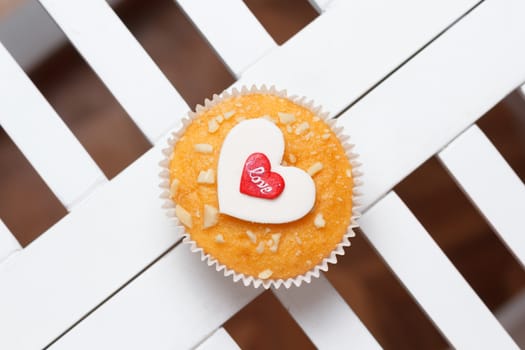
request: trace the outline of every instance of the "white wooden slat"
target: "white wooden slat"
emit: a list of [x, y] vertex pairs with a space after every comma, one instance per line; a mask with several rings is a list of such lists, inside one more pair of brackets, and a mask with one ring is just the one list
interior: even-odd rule
[[214, 350], [218, 349], [231, 350], [240, 350], [240, 348], [237, 344], [226, 331], [225, 329], [221, 327], [216, 331], [203, 343], [197, 347], [197, 350]]
[[9, 230], [2, 220], [0, 220], [0, 264], [13, 253], [21, 249], [19, 242], [17, 240]]
[[[465, 0], [427, 1], [410, 0], [394, 1], [384, 0], [354, 1], [338, 0], [330, 3], [329, 10], [317, 18], [278, 49], [271, 52], [245, 71], [236, 85], [247, 84], [275, 84], [278, 88], [285, 89], [295, 94], [312, 98], [333, 115], [338, 114], [345, 108], [426, 44], [437, 35], [474, 6], [479, 0]], [[276, 69], [276, 67], [286, 67], [289, 69]]]
[[[0, 19], [0, 41], [7, 49], [19, 64], [26, 72], [35, 68], [59, 48], [66, 44], [67, 40], [64, 35], [37, 1], [32, 0], [28, 1], [24, 1], [10, 14]], [[123, 0], [107, 0], [113, 6]]]
[[[101, 346], [142, 347], [154, 340], [156, 349], [188, 348], [201, 342], [203, 338], [264, 290], [243, 287], [241, 283], [233, 284], [230, 278], [226, 279], [201, 262], [196, 254], [190, 253], [186, 246], [178, 246], [129, 285], [55, 343], [53, 348], [62, 349], [84, 349], [100, 348]], [[348, 334], [352, 336], [345, 342], [350, 346], [361, 349], [376, 349], [380, 347], [365, 327], [327, 280], [323, 276], [309, 285], [285, 290], [281, 289], [275, 292], [277, 296], [318, 348], [329, 348], [336, 345], [337, 334]], [[131, 318], [127, 316], [129, 312], [141, 316]]]
[[364, 234], [448, 340], [455, 349], [513, 349], [517, 347], [487, 307], [483, 303], [440, 249], [417, 219], [394, 192], [390, 192], [362, 216], [360, 224]]
[[247, 7], [242, 0], [229, 0], [223, 1], [207, 0], [203, 1], [185, 0], [177, 0], [177, 2], [227, 65], [232, 73], [237, 77], [249, 66], [266, 53], [277, 46], [273, 39]]
[[[0, 326], [10, 330], [9, 337], [0, 337], [0, 347], [11, 342], [27, 342], [37, 347], [41, 347], [65, 330], [74, 322], [100, 302], [111, 292], [119, 287], [138, 271], [156, 258], [160, 252], [176, 240], [168, 226], [162, 219], [155, 199], [158, 191], [150, 185], [156, 183], [155, 164], [160, 158], [160, 147], [155, 147], [117, 177], [117, 186], [111, 183], [110, 189], [102, 189], [90, 197], [91, 201], [75, 210], [75, 218], [58, 224], [51, 228], [37, 244], [33, 244], [26, 248], [27, 254], [17, 254], [17, 264], [11, 263], [8, 270], [0, 268], [0, 284], [10, 285], [9, 292], [0, 291], [0, 307], [7, 311], [0, 313]], [[307, 60], [297, 60], [290, 65], [290, 60], [277, 61], [271, 70], [268, 61], [260, 65], [260, 71], [252, 67], [250, 75], [267, 83], [276, 82], [278, 77], [287, 76], [289, 83], [294, 82], [289, 71], [296, 71], [299, 78], [304, 71], [320, 69], [321, 74], [313, 80], [302, 81], [310, 91], [310, 95], [321, 101], [333, 91], [326, 86], [333, 86], [341, 89], [356, 86], [347, 81], [348, 76], [339, 73], [350, 66], [350, 62], [339, 62], [339, 67], [318, 59], [314, 62]], [[348, 35], [345, 31], [336, 30], [331, 21], [317, 22], [313, 30], [309, 26], [284, 45], [288, 53], [293, 55], [293, 47], [309, 40], [313, 48], [325, 41], [325, 37], [316, 32], [328, 33], [329, 29], [341, 35], [341, 41]], [[509, 55], [514, 52], [519, 56], [519, 45], [508, 45], [519, 40], [522, 34], [519, 30], [509, 32], [505, 26], [517, 24], [515, 20], [504, 22], [492, 30], [497, 38], [505, 33], [507, 40], [504, 48]], [[428, 59], [418, 70], [419, 76], [424, 76], [429, 69], [441, 63], [443, 52], [436, 60]], [[504, 83], [495, 86], [493, 91], [505, 90], [515, 82], [509, 78], [510, 72], [499, 72]], [[479, 65], [483, 65], [483, 56], [476, 57], [482, 47], [479, 41], [473, 40], [472, 56]], [[438, 97], [443, 86], [453, 91], [453, 85], [432, 84], [427, 90]], [[377, 117], [378, 126], [389, 109], [384, 109], [380, 115], [365, 113], [373, 125]], [[329, 10], [319, 18], [327, 16], [342, 25], [344, 18]], [[382, 190], [374, 193], [386, 193], [392, 185], [386, 176], [387, 181], [378, 181], [376, 188], [383, 186]], [[344, 106], [352, 99], [339, 92], [335, 105]], [[363, 136], [365, 148], [371, 148], [378, 138]], [[458, 8], [449, 6], [450, 14], [440, 19], [461, 16]], [[339, 55], [345, 50], [344, 45], [332, 45], [333, 55]], [[401, 78], [401, 86], [411, 87], [413, 76]], [[37, 259], [45, 255], [57, 257], [56, 260], [68, 261], [68, 264], [57, 264], [55, 260]], [[359, 92], [370, 88], [362, 78], [357, 83]], [[438, 136], [452, 139], [455, 130], [442, 131]], [[406, 13], [402, 6], [400, 11], [395, 10], [390, 14], [400, 16], [398, 24]], [[25, 298], [11, 298], [19, 289], [27, 292]], [[75, 295], [78, 302], [64, 305], [69, 295]], [[484, 26], [483, 22], [474, 24], [476, 31], [483, 34]], [[401, 162], [407, 173], [412, 170], [411, 163]], [[508, 67], [520, 68], [517, 62], [506, 62]], [[118, 215], [114, 217], [108, 208], [117, 208]], [[84, 280], [84, 275], [91, 276], [89, 288]], [[12, 300], [8, 307], [4, 307], [1, 300]], [[23, 306], [21, 300], [31, 300], [29, 307]], [[349, 129], [354, 138], [361, 131]], [[92, 251], [97, 251], [97, 259], [93, 261]], [[27, 276], [23, 281], [15, 277], [21, 275]], [[390, 91], [403, 97], [402, 91]], [[369, 74], [380, 74], [373, 70], [367, 70]], [[20, 328], [24, 330], [23, 338], [18, 332]], [[131, 188], [134, 200], [129, 200]], [[47, 284], [40, 284], [40, 280], [47, 280]], [[494, 44], [494, 40], [487, 43], [488, 47]], [[385, 151], [373, 146], [374, 151]], [[362, 153], [363, 147], [359, 144], [358, 150]], [[385, 142], [384, 148], [393, 146]], [[115, 266], [116, 254], [119, 265]], [[433, 150], [427, 149], [429, 157]], [[459, 48], [453, 43], [454, 51]]]
[[0, 266], [0, 328], [2, 332], [0, 339], [0, 349], [23, 348], [42, 348], [58, 336], [180, 239], [180, 235], [161, 208], [163, 201], [159, 197], [158, 163], [161, 158], [161, 146], [156, 146], [109, 182], [100, 186], [98, 190], [76, 205], [74, 210], [25, 248], [5, 261]]
[[436, 153], [518, 86], [525, 78], [525, 47], [519, 44], [525, 36], [525, 22], [520, 16], [525, 10], [525, 3], [513, 0], [501, 4], [497, 1], [486, 0], [429, 46], [340, 117], [339, 122], [347, 129], [356, 145], [356, 152], [360, 154], [366, 176], [362, 190], [364, 194], [362, 200], [366, 208], [432, 155]]
[[[155, 349], [186, 348], [192, 346], [201, 341], [204, 336], [261, 293], [263, 289], [243, 288], [240, 283], [234, 284], [200, 262], [197, 256], [191, 253], [184, 247], [177, 247], [118, 294], [103, 305], [89, 317], [56, 342], [53, 347], [59, 349], [87, 349], [113, 345], [141, 347], [155, 339]], [[376, 349], [380, 347], [361, 322], [327, 280], [323, 276], [309, 285], [288, 290], [281, 289], [274, 292], [316, 345], [321, 348], [330, 348], [336, 346], [338, 339], [337, 334], [350, 334], [350, 338], [345, 341], [347, 345], [361, 349]], [[141, 317], [121, 319], [122, 315], [127, 315], [125, 309]]]
[[190, 252], [187, 246], [180, 246], [170, 252], [91, 315], [54, 344], [52, 349], [158, 349], [187, 349], [195, 347], [237, 311], [261, 293], [263, 289], [246, 288], [240, 283], [235, 284], [201, 262], [199, 256]]
[[0, 124], [65, 207], [70, 208], [100, 183], [105, 182], [105, 177], [96, 164], [34, 85], [17, 64], [4, 47], [0, 43], [0, 93], [2, 97], [0, 105]]
[[85, 1], [81, 0], [63, 1], [49, 0], [39, 0], [42, 5], [49, 13], [80, 53], [109, 89], [141, 130], [152, 143], [156, 141], [171, 128], [175, 125], [175, 116], [184, 114], [188, 108], [182, 98], [109, 6], [106, 1], [102, 0]]
[[333, 0], [309, 0], [310, 4], [315, 8], [317, 12], [321, 13], [325, 11]]
[[525, 212], [525, 186], [486, 136], [477, 126], [473, 125], [438, 154], [440, 159], [464, 191], [522, 264], [525, 267], [525, 230], [522, 216]]
[[356, 349], [381, 349], [381, 347], [353, 311], [342, 298], [323, 274], [320, 278], [298, 288], [272, 290], [277, 297], [305, 332], [316, 347], [320, 349], [334, 349], [342, 347]]

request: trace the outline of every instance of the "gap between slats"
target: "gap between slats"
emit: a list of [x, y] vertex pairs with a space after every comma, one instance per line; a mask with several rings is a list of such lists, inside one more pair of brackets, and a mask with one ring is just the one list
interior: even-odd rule
[[477, 126], [473, 125], [437, 154], [439, 158], [465, 193], [507, 245], [508, 249], [513, 253], [523, 266], [525, 266], [525, 239], [523, 235], [523, 227], [522, 216], [525, 211], [525, 186], [486, 136]]
[[184, 114], [189, 108], [180, 95], [170, 83], [105, 1], [98, 0], [94, 1], [58, 2], [50, 0], [39, 0], [42, 5], [61, 28], [72, 43], [113, 94], [137, 125], [151, 142], [155, 143], [170, 129], [177, 125], [175, 116]]
[[[11, 53], [23, 69], [27, 72], [37, 67], [48, 57], [66, 43], [66, 39], [63, 33], [51, 22], [47, 20], [48, 15], [38, 2], [34, 0], [24, 1], [10, 14], [6, 17], [0, 20], [0, 40]], [[118, 5], [123, 0], [106, 0], [113, 6]]]
[[390, 192], [366, 212], [361, 219], [361, 227], [366, 237], [426, 312], [454, 348], [501, 348], [510, 349], [517, 348], [513, 341], [496, 319], [451, 263], [412, 213], [394, 192]]
[[[275, 42], [249, 10], [242, 0], [217, 1], [211, 0], [205, 1], [175, 0], [181, 7], [211, 45], [222, 59], [233, 74], [238, 78], [244, 70], [269, 51], [277, 46]], [[218, 12], [226, 15], [217, 16]]]
[[107, 180], [96, 164], [49, 104], [2, 45], [0, 43], [0, 75], [4, 78], [0, 79], [0, 94], [4, 97], [0, 109], [0, 123], [4, 129], [64, 206], [69, 209], [82, 199], [96, 186]]
[[297, 288], [272, 290], [279, 300], [301, 327], [317, 348], [322, 349], [329, 349], [341, 347], [341, 334], [349, 335], [345, 339], [345, 346], [357, 349], [382, 349], [377, 341], [324, 275], [322, 273], [318, 280], [314, 280], [311, 284]]

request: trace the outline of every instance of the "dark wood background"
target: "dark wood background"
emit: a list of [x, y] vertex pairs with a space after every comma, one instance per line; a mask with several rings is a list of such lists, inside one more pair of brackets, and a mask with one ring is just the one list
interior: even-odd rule
[[[491, 310], [496, 310], [517, 294], [525, 290], [525, 272], [435, 158], [431, 158], [394, 188], [421, 221], [439, 245]], [[31, 78], [109, 178], [113, 177], [149, 149], [150, 145], [98, 78], [71, 46], [65, 46], [30, 74]], [[358, 235], [345, 256], [326, 275], [383, 346], [389, 349], [431, 349], [448, 347], [447, 343], [363, 236]], [[233, 83], [234, 79], [197, 31], [171, 0], [155, 0], [149, 1], [129, 0], [117, 9], [118, 14], [186, 100], [192, 106]], [[0, 216], [25, 247], [67, 213], [2, 129], [0, 135]], [[311, 343], [270, 291], [265, 293], [225, 323], [225, 327], [243, 349], [268, 349], [313, 348]], [[515, 91], [491, 110], [478, 123], [523, 181], [525, 177], [525, 98]], [[273, 0], [247, 0], [247, 4], [278, 43], [283, 43], [318, 15], [306, 0], [283, 1]], [[341, 334], [343, 347], [345, 337], [352, 336]]]

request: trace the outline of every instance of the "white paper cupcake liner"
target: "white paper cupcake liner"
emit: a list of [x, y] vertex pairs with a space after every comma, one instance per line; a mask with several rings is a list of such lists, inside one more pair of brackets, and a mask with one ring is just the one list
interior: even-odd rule
[[[250, 88], [243, 86], [239, 91], [236, 87], [229, 91], [224, 91], [220, 95], [214, 94], [211, 100], [205, 99], [204, 106], [197, 105], [194, 112], [190, 111], [187, 116], [182, 119], [182, 125], [178, 130], [174, 131], [168, 141], [168, 147], [163, 149], [164, 159], [158, 164], [163, 168], [159, 175], [161, 179], [160, 186], [163, 190], [160, 197], [166, 199], [162, 207], [167, 210], [167, 215], [175, 220], [176, 225], [183, 233], [183, 243], [189, 245], [191, 251], [200, 255], [202, 261], [219, 272], [223, 272], [226, 277], [231, 276], [234, 282], [242, 281], [245, 286], [262, 287], [267, 289], [271, 287], [278, 288], [282, 286], [289, 289], [292, 285], [299, 286], [304, 282], [309, 284], [313, 278], [318, 278], [321, 271], [327, 271], [329, 264], [337, 263], [337, 256], [345, 254], [345, 248], [351, 245], [350, 238], [355, 236], [353, 229], [358, 227], [357, 219], [362, 215], [359, 210], [360, 204], [357, 198], [361, 195], [358, 189], [362, 184], [361, 178], [362, 174], [359, 170], [361, 164], [358, 160], [358, 155], [353, 152], [354, 145], [347, 142], [350, 138], [337, 123], [336, 119], [328, 119], [328, 112], [322, 112], [322, 106], [315, 106], [313, 100], [308, 100], [304, 97], [299, 97], [295, 95], [289, 96], [285, 90], [278, 90], [273, 86], [268, 88], [264, 84], [260, 87], [254, 85]], [[352, 210], [350, 224], [340, 243], [333, 249], [329, 256], [305, 273], [292, 278], [282, 279], [263, 279], [237, 272], [220, 263], [217, 259], [200, 248], [180, 222], [175, 214], [175, 204], [171, 198], [169, 185], [169, 165], [174, 149], [174, 145], [185, 132], [187, 127], [196, 117], [224, 100], [229, 98], [253, 93], [268, 94], [286, 98], [310, 110], [327, 124], [338, 138], [343, 146], [346, 155], [352, 167], [353, 188], [352, 193]]]

